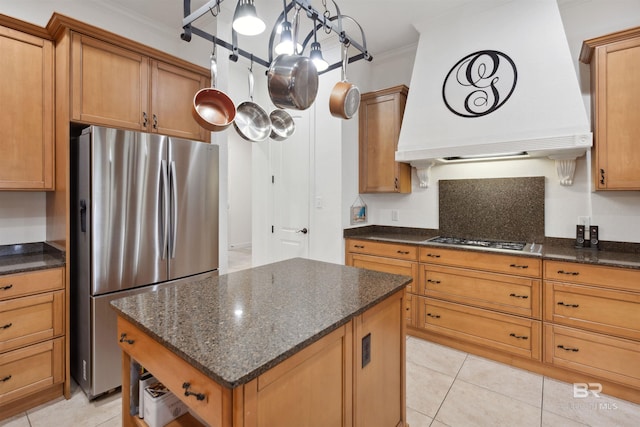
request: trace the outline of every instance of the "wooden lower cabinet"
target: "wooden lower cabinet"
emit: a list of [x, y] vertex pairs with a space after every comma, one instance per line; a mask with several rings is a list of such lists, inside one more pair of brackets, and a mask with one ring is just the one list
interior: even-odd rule
[[[623, 339], [577, 329], [549, 324], [545, 324], [545, 362], [592, 376], [607, 379], [640, 390], [640, 343], [636, 341]], [[607, 389], [603, 387], [603, 393], [608, 393]], [[640, 394], [639, 390], [635, 393]]]
[[407, 292], [405, 302], [405, 317], [407, 326], [416, 327], [417, 315], [414, 297], [420, 292], [418, 288], [419, 278], [418, 250], [417, 246], [353, 239], [347, 239], [346, 248], [345, 265], [388, 273], [410, 276], [414, 280], [406, 288]]
[[[126, 338], [119, 343], [123, 351], [122, 370], [123, 374], [122, 399], [123, 426], [146, 426], [144, 420], [130, 414], [130, 365], [133, 359], [142, 365], [171, 390], [203, 421], [213, 427], [332, 426], [359, 426], [366, 427], [374, 425], [401, 427], [405, 426], [405, 327], [403, 323], [404, 291], [400, 291], [247, 383], [232, 389], [215, 382], [125, 319], [118, 317], [118, 335]], [[172, 422], [168, 426], [202, 426], [193, 416], [187, 414]], [[183, 389], [184, 382], [190, 383], [190, 390], [205, 395], [202, 400], [184, 394]], [[363, 362], [364, 340], [370, 350], [368, 363]]]
[[541, 322], [520, 317], [498, 313], [465, 305], [421, 297], [418, 297], [419, 328], [436, 333], [451, 337], [455, 339], [489, 347], [493, 349], [536, 360], [541, 360]]
[[0, 420], [4, 419], [63, 395], [66, 378], [65, 309], [64, 272], [63, 267], [15, 274], [0, 275]]

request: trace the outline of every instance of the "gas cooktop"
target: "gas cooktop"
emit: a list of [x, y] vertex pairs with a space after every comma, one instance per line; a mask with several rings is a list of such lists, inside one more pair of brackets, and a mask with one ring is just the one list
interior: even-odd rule
[[480, 239], [469, 239], [443, 236], [439, 236], [427, 240], [424, 242], [450, 246], [460, 246], [485, 249], [502, 252], [507, 252], [524, 253], [536, 255], [542, 255], [542, 244], [518, 242], [500, 241]]

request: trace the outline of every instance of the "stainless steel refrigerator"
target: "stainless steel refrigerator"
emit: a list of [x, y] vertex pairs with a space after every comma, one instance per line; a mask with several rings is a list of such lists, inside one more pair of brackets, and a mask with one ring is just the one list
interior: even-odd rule
[[90, 399], [121, 386], [121, 353], [117, 345], [115, 312], [108, 306], [111, 300], [181, 281], [184, 277], [202, 274], [216, 275], [218, 267], [218, 235], [219, 155], [217, 146], [159, 135], [92, 126], [85, 129], [71, 141], [71, 183], [72, 241], [70, 262], [71, 274], [71, 374]]

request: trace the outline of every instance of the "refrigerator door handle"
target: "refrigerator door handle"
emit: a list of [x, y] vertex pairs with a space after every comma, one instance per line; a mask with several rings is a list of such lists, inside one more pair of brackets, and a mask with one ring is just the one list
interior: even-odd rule
[[162, 228], [162, 240], [161, 242], [162, 254], [161, 258], [166, 260], [167, 256], [168, 246], [169, 220], [169, 188], [167, 164], [167, 160], [161, 160], [161, 166], [159, 187], [160, 194], [162, 198], [162, 206], [160, 212], [161, 217], [160, 221]]
[[172, 207], [171, 212], [171, 228], [170, 251], [170, 258], [175, 258], [176, 249], [177, 231], [178, 204], [177, 202], [178, 198], [177, 181], [175, 161], [170, 161], [171, 185], [171, 203]]

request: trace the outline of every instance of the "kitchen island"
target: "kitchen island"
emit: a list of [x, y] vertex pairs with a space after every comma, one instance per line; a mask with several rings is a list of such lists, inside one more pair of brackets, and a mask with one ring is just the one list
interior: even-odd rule
[[131, 364], [133, 359], [151, 372], [183, 401], [202, 421], [211, 426], [373, 426], [405, 426], [405, 360], [404, 291], [412, 278], [303, 259], [293, 259], [203, 280], [187, 281], [152, 292], [143, 293], [114, 301], [112, 305], [118, 314], [118, 339], [123, 352], [123, 373], [122, 398], [124, 426], [145, 425], [143, 420], [130, 413]]

